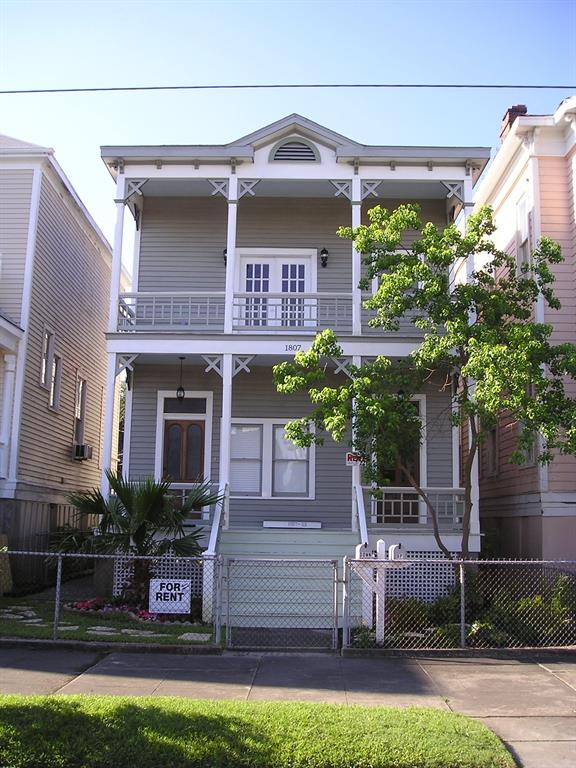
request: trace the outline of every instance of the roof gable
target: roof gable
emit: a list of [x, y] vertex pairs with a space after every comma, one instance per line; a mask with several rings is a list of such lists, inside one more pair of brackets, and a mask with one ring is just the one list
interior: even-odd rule
[[276, 142], [287, 136], [302, 136], [333, 148], [348, 146], [362, 146], [356, 142], [315, 122], [296, 113], [294, 113], [259, 129], [232, 142], [226, 146], [244, 146], [251, 145], [256, 147]]
[[7, 152], [23, 152], [40, 153], [53, 153], [52, 149], [20, 140], [10, 136], [0, 134], [0, 151]]

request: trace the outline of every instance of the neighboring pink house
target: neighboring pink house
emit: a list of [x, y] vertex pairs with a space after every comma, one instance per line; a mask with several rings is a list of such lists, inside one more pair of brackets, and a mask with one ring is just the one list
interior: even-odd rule
[[[535, 309], [536, 320], [554, 325], [553, 342], [576, 342], [576, 96], [563, 101], [553, 115], [529, 115], [523, 105], [510, 108], [504, 116], [501, 132], [501, 146], [476, 190], [475, 205], [490, 204], [494, 210], [497, 231], [494, 238], [499, 248], [515, 253], [518, 263], [530, 259], [530, 253], [541, 236], [548, 235], [560, 243], [565, 261], [554, 268], [556, 279], [555, 291], [562, 303], [561, 311], [553, 311], [540, 302]], [[486, 537], [484, 548], [504, 555], [546, 558], [576, 558], [576, 457], [559, 456], [548, 466], [539, 466], [532, 456], [527, 456], [524, 466], [509, 464], [509, 457], [515, 446], [517, 427], [509, 418], [503, 418], [494, 434], [483, 446], [480, 465], [480, 501], [481, 524]]]

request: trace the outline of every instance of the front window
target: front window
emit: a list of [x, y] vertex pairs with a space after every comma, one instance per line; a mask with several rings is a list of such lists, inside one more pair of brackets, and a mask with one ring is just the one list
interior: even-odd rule
[[310, 457], [311, 449], [297, 447], [285, 437], [284, 424], [271, 419], [248, 423], [233, 423], [231, 433], [231, 454], [230, 487], [232, 495], [269, 498], [312, 498], [313, 494], [311, 478], [312, 463]]
[[86, 381], [79, 378], [77, 382], [75, 409], [74, 436], [74, 441], [76, 445], [80, 445], [84, 443], [85, 420], [86, 404]]
[[44, 330], [42, 347], [41, 366], [40, 384], [45, 387], [49, 388], [53, 355], [54, 353], [54, 335], [50, 330], [46, 329]]
[[61, 381], [62, 359], [58, 354], [53, 354], [52, 357], [51, 373], [50, 378], [49, 403], [50, 408], [54, 409], [58, 409], [60, 400]]

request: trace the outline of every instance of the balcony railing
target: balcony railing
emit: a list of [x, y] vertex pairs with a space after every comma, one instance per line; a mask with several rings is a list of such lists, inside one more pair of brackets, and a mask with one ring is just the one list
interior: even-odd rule
[[233, 326], [235, 330], [249, 332], [269, 332], [286, 330], [292, 332], [315, 332], [329, 327], [337, 331], [350, 333], [352, 329], [352, 294], [305, 293], [239, 293], [234, 295], [233, 314]]
[[[409, 487], [388, 487], [382, 488], [377, 491], [370, 487], [364, 487], [366, 506], [370, 511], [369, 518], [369, 526], [373, 528], [386, 527], [403, 527], [412, 526], [420, 528], [432, 528], [432, 522], [426, 505], [416, 491]], [[462, 518], [464, 510], [464, 490], [457, 488], [426, 488], [424, 489], [437, 513], [439, 527], [443, 530], [449, 530], [460, 531], [462, 526]]]
[[[352, 294], [314, 293], [261, 293], [238, 293], [233, 298], [233, 328], [236, 332], [253, 333], [295, 332], [312, 334], [327, 327], [341, 333], [352, 333]], [[120, 294], [118, 316], [118, 332], [175, 331], [224, 333], [225, 294], [200, 292], [164, 293], [141, 292]]]
[[224, 328], [225, 294], [200, 292], [188, 293], [155, 293], [142, 292], [138, 293], [124, 293], [119, 297], [118, 330], [127, 332], [169, 330], [199, 332], [213, 331], [222, 333]]

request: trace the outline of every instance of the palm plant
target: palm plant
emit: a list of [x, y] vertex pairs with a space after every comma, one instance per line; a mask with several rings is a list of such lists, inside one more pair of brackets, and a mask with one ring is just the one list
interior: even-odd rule
[[[184, 525], [191, 512], [222, 502], [222, 495], [207, 482], [200, 483], [192, 489], [181, 505], [170, 492], [170, 481], [157, 481], [149, 477], [137, 482], [126, 480], [118, 473], [106, 471], [111, 493], [110, 498], [105, 498], [99, 489], [70, 494], [68, 499], [77, 509], [81, 517], [97, 517], [98, 522], [92, 533], [83, 540], [82, 549], [96, 553], [122, 553], [139, 557], [161, 556], [169, 554], [183, 557], [199, 555], [202, 550], [199, 542], [202, 532], [200, 527], [185, 534]], [[133, 577], [127, 591], [143, 605], [147, 603], [147, 583], [150, 577], [152, 560], [135, 560]], [[64, 540], [59, 549], [67, 548]]]

